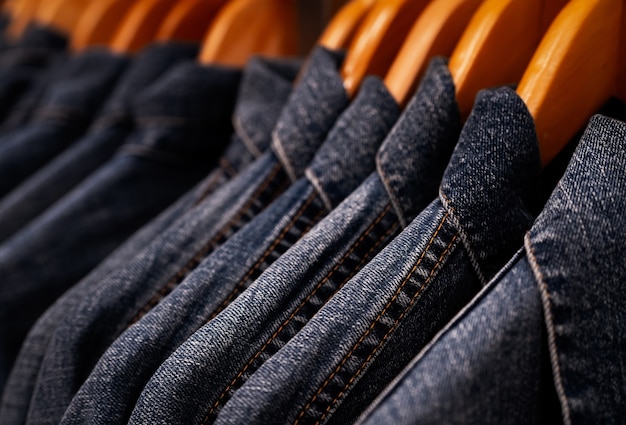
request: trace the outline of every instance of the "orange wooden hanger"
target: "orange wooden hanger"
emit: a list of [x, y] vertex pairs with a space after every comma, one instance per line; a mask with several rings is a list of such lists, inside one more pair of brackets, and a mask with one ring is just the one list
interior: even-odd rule
[[134, 4], [133, 0], [97, 0], [90, 3], [82, 15], [77, 27], [72, 36], [72, 47], [75, 51], [79, 51], [94, 45], [110, 45], [117, 30], [120, 26]]
[[428, 3], [428, 0], [384, 0], [376, 3], [361, 25], [350, 46], [341, 71], [342, 76], [347, 93], [352, 96], [356, 93], [361, 82], [366, 75], [373, 75], [384, 76], [400, 48], [410, 29]]
[[53, 28], [70, 36], [73, 34], [78, 25], [83, 13], [87, 8], [91, 0], [45, 0], [40, 2], [35, 14], [35, 20], [39, 23]]
[[404, 105], [410, 99], [418, 84], [430, 60], [435, 56], [440, 55], [449, 56], [463, 33], [472, 15], [479, 6], [483, 0], [435, 0], [428, 5], [412, 28], [385, 78], [385, 85], [399, 104]]
[[626, 8], [621, 0], [572, 0], [558, 16], [543, 39], [525, 72], [517, 91], [528, 107], [535, 120], [543, 165], [549, 163], [580, 129], [584, 127], [591, 115], [613, 95], [626, 102], [626, 84], [624, 80], [626, 44]]
[[7, 31], [10, 37], [19, 38], [29, 24], [33, 19], [38, 8], [40, 0], [21, 0], [9, 6], [9, 13], [11, 17], [11, 22]]
[[183, 0], [178, 2], [161, 25], [157, 34], [156, 39], [160, 41], [174, 40], [185, 41], [201, 41], [206, 34], [211, 23], [227, 0]]
[[473, 105], [475, 96], [479, 90], [498, 85], [518, 83], [537, 46], [550, 23], [567, 0], [487, 0], [476, 12], [450, 58], [449, 67], [455, 83], [457, 100], [461, 113], [465, 118], [469, 113]]
[[326, 27], [318, 42], [317, 43], [330, 49], [347, 48], [355, 35], [360, 25], [374, 5], [377, 0], [352, 0], [342, 7], [333, 17], [331, 21]]
[[252, 54], [261, 54], [269, 56], [288, 56], [295, 55], [297, 51], [296, 13], [294, 0], [231, 0], [221, 11], [213, 23], [204, 41], [200, 57], [200, 63], [217, 63], [238, 66], [243, 66]]
[[138, 51], [151, 42], [155, 40], [157, 32], [169, 13], [176, 4], [176, 0], [137, 0], [134, 4], [116, 33], [111, 44], [111, 49], [116, 52], [123, 53], [133, 53]]

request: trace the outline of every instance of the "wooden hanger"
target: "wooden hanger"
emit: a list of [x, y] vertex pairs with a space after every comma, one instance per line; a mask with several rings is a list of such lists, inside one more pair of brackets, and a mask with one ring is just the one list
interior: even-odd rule
[[21, 0], [9, 5], [9, 13], [11, 17], [11, 22], [7, 31], [10, 37], [16, 39], [21, 36], [31, 21], [33, 21], [34, 17], [39, 5], [40, 0]]
[[560, 13], [543, 39], [525, 72], [517, 91], [526, 104], [535, 121], [543, 165], [548, 164], [579, 130], [584, 127], [591, 115], [613, 95], [626, 102], [625, 66], [626, 42], [626, 11], [622, 0], [572, 0]]
[[132, 0], [99, 0], [92, 1], [82, 15], [77, 27], [72, 37], [72, 47], [74, 51], [79, 51], [94, 45], [110, 45], [118, 29], [129, 12], [134, 3]]
[[499, 85], [518, 83], [537, 46], [550, 23], [567, 0], [486, 0], [474, 15], [450, 58], [449, 67], [455, 83], [457, 102], [463, 117], [467, 117], [473, 105], [475, 96], [481, 89]]
[[352, 0], [342, 7], [333, 17], [331, 21], [326, 27], [318, 42], [321, 45], [331, 49], [347, 48], [354, 37], [360, 25], [375, 4], [376, 0]]
[[428, 5], [412, 28], [385, 78], [385, 85], [399, 104], [404, 105], [412, 96], [430, 60], [437, 55], [449, 56], [463, 33], [472, 15], [479, 6], [483, 0], [435, 0]]
[[227, 0], [182, 0], [174, 7], [160, 27], [156, 39], [160, 41], [174, 40], [185, 41], [201, 41], [206, 34], [211, 23]]
[[217, 63], [236, 66], [243, 66], [252, 54], [261, 54], [269, 56], [288, 56], [295, 55], [297, 51], [296, 13], [294, 0], [231, 0], [221, 11], [213, 23], [204, 41], [200, 57], [200, 63]]
[[64, 33], [69, 36], [73, 34], [77, 27], [84, 11], [85, 11], [91, 0], [45, 0], [40, 2], [35, 13], [35, 20], [42, 25], [48, 26]]
[[134, 53], [138, 51], [154, 40], [161, 25], [176, 4], [176, 0], [137, 0], [134, 4], [116, 33], [111, 44], [111, 49], [116, 52], [123, 53]]
[[349, 48], [347, 56], [342, 67], [341, 73], [347, 93], [352, 97], [356, 93], [361, 82], [366, 75], [373, 75], [384, 76], [400, 48], [410, 29], [428, 3], [428, 0], [384, 0], [376, 3], [359, 28]]

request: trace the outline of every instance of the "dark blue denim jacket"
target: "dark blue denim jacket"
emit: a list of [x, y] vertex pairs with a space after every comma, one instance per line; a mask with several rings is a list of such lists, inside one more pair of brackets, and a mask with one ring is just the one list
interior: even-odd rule
[[24, 423], [42, 359], [50, 339], [60, 321], [65, 317], [80, 300], [90, 296], [89, 292], [99, 285], [103, 279], [115, 270], [119, 269], [151, 241], [159, 235], [188, 210], [205, 198], [222, 182], [235, 175], [248, 163], [269, 147], [271, 131], [286, 100], [299, 67], [297, 63], [253, 59], [246, 67], [242, 78], [233, 120], [237, 134], [233, 137], [220, 161], [221, 166], [174, 204], [131, 237], [77, 285], [61, 297], [38, 321], [28, 335], [7, 384], [8, 392], [0, 408], [0, 424]]
[[47, 165], [17, 187], [8, 195], [0, 201], [0, 242], [2, 242], [49, 207], [110, 158], [134, 129], [131, 110], [132, 99], [167, 70], [183, 60], [195, 58], [197, 51], [197, 46], [174, 43], [154, 45], [142, 52], [132, 63], [124, 74], [116, 88], [91, 127], [88, 133]]
[[[377, 150], [399, 115], [399, 107], [378, 78], [372, 78], [365, 81], [357, 97], [340, 117], [303, 176], [266, 209], [214, 251], [167, 297], [119, 338], [103, 356], [70, 405], [61, 423], [98, 422], [101, 417], [107, 423], [126, 423], [142, 389], [162, 362], [195, 331], [225, 308], [283, 253], [331, 210], [375, 169], [375, 157]], [[143, 336], [141, 345], [135, 343], [137, 334]], [[99, 394], [108, 394], [105, 403]], [[196, 405], [191, 396], [187, 401], [192, 405]], [[167, 394], [160, 394], [164, 399], [168, 399]]]
[[511, 89], [479, 93], [473, 111], [464, 128], [442, 181], [439, 195], [403, 232], [341, 289], [330, 300], [299, 333], [253, 374], [222, 409], [215, 423], [247, 423], [351, 423], [421, 349], [473, 296], [508, 260], [523, 242], [523, 234], [531, 225], [533, 218], [526, 208], [525, 198], [530, 185], [539, 174], [540, 166], [534, 123], [521, 99]]
[[128, 62], [126, 58], [103, 51], [96, 50], [83, 53], [69, 60], [64, 68], [64, 78], [47, 91], [28, 125], [19, 130], [6, 134], [0, 138], [0, 199], [28, 177], [65, 149], [85, 131], [111, 91]]
[[623, 367], [626, 361], [626, 342], [620, 336], [626, 333], [626, 247], [622, 241], [626, 230], [626, 124], [597, 115], [591, 121], [562, 180], [525, 239], [525, 247], [495, 279], [446, 327], [394, 382], [361, 419], [361, 424], [556, 424], [622, 424], [626, 415], [626, 373]]
[[240, 77], [240, 71], [217, 68], [202, 68], [190, 62], [174, 69], [137, 99], [135, 106], [138, 129], [113, 159], [54, 206], [0, 247], [0, 274], [5, 276], [0, 287], [0, 324], [2, 355], [10, 363], [14, 358], [27, 330], [54, 300], [73, 285], [134, 231], [174, 201], [212, 169], [232, 130], [229, 120], [232, 110]]
[[[461, 129], [460, 118], [454, 95], [454, 86], [444, 60], [436, 59], [433, 63], [416, 94], [384, 143], [376, 158], [377, 170], [355, 191], [306, 236], [272, 265], [233, 303], [183, 344], [160, 368], [145, 389], [133, 415], [133, 422], [210, 423], [234, 391], [268, 358], [297, 333], [324, 303], [405, 226], [435, 197], [442, 176]], [[143, 325], [130, 328], [126, 346], [130, 345], [130, 337], [145, 331], [150, 321], [146, 320]], [[164, 319], [168, 310], [157, 308], [154, 313]], [[178, 304], [172, 298], [170, 311]], [[199, 283], [207, 280], [198, 275]], [[181, 363], [193, 365], [181, 368]]]
[[42, 91], [37, 87], [42, 87], [46, 79], [51, 75], [51, 71], [67, 61], [64, 52], [68, 43], [67, 38], [50, 28], [44, 27], [31, 23], [19, 40], [5, 47], [0, 54], [0, 128], [4, 127], [3, 121], [17, 114], [14, 109], [19, 109], [23, 115], [28, 115], [33, 109], [36, 103], [34, 98], [38, 98]]
[[[39, 381], [32, 404], [41, 406], [47, 418], [52, 405], [62, 414], [78, 388], [73, 385], [82, 383], [98, 359], [113, 341], [135, 318], [147, 311], [176, 286], [215, 248], [249, 221], [283, 191], [291, 183], [284, 169], [288, 167], [302, 175], [304, 169], [297, 169], [298, 161], [305, 156], [311, 158], [348, 102], [337, 68], [343, 56], [319, 49], [301, 82], [292, 95], [279, 120], [291, 125], [278, 125], [273, 150], [262, 155], [235, 178], [224, 185], [186, 214], [123, 267], [110, 275], [93, 290], [82, 303], [69, 314], [57, 330], [50, 343], [39, 376]], [[63, 377], [55, 372], [60, 367], [65, 370]], [[101, 299], [96, 306], [89, 299]], [[291, 136], [283, 139], [282, 135]]]

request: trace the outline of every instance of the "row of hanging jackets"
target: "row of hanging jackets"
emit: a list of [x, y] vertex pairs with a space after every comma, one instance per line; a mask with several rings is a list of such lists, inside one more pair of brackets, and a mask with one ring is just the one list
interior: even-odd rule
[[132, 57], [97, 48], [69, 54], [65, 35], [34, 23], [15, 41], [4, 35], [0, 58], [0, 425], [35, 424], [620, 424], [626, 419], [626, 128], [624, 103], [612, 97], [546, 166], [534, 115], [520, 93], [508, 84], [479, 91], [466, 115], [448, 58], [431, 59], [404, 106], [380, 76], [366, 75], [352, 96], [341, 69], [353, 52], [316, 45], [306, 60], [255, 56], [242, 67], [198, 63], [199, 45], [172, 41], [153, 43]]

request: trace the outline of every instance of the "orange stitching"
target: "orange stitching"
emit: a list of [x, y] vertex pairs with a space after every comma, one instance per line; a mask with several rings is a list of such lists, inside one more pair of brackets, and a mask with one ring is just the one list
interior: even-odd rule
[[[267, 348], [302, 309], [319, 290], [328, 281], [344, 262], [366, 238], [375, 226], [379, 224], [390, 209], [392, 205], [388, 205], [371, 225], [366, 229], [364, 233], [350, 249], [326, 276], [300, 304], [272, 335], [264, 344], [261, 348], [247, 363], [244, 367], [221, 394], [203, 420], [202, 425], [207, 425], [210, 416], [220, 404], [229, 391], [252, 365], [256, 360]], [[378, 240], [361, 261], [359, 265], [366, 261], [366, 259], [381, 241], [387, 237], [398, 225], [394, 225]]]
[[203, 257], [216, 242], [247, 212], [258, 197], [270, 184], [282, 168], [280, 164], [276, 164], [268, 177], [264, 183], [253, 195], [239, 212], [236, 217], [229, 221], [202, 249], [169, 281], [157, 292], [130, 322], [129, 326], [140, 320], [142, 316], [152, 309], [159, 301], [172, 285], [176, 285], [177, 281], [185, 276], [189, 271], [193, 269], [193, 264]]
[[458, 236], [457, 232], [448, 245], [429, 274], [429, 275], [419, 290], [412, 298], [409, 304], [386, 333], [379, 343], [366, 359], [344, 387], [337, 395], [326, 409], [321, 418], [315, 423], [318, 425], [323, 421], [336, 402], [344, 395], [347, 388], [351, 386], [364, 369], [381, 347], [389, 336], [395, 329], [406, 314], [411, 308], [417, 300], [418, 297], [426, 290], [427, 286], [433, 278], [434, 274], [450, 251]]
[[385, 307], [377, 316], [365, 333], [360, 338], [350, 351], [332, 373], [324, 382], [310, 401], [305, 406], [300, 413], [293, 425], [297, 425], [306, 412], [319, 396], [330, 382], [337, 374], [373, 329], [378, 322], [399, 296], [402, 291], [425, 257], [443, 226], [449, 214], [446, 212], [439, 225], [426, 247], [411, 270], [408, 275], [397, 290], [391, 300], [387, 303]]
[[283, 240], [285, 236], [302, 216], [306, 210], [313, 202], [317, 196], [317, 192], [312, 192], [306, 201], [287, 225], [281, 232], [269, 248], [265, 251], [263, 255], [253, 266], [248, 272], [231, 291], [229, 295], [220, 305], [212, 315], [210, 316], [209, 321], [219, 314], [234, 298], [239, 289], [241, 288], [250, 277], [261, 265], [274, 250], [279, 243]]
[[230, 162], [226, 158], [222, 158], [220, 161], [220, 165], [232, 176], [234, 176], [238, 174], [238, 173], [234, 168]]

